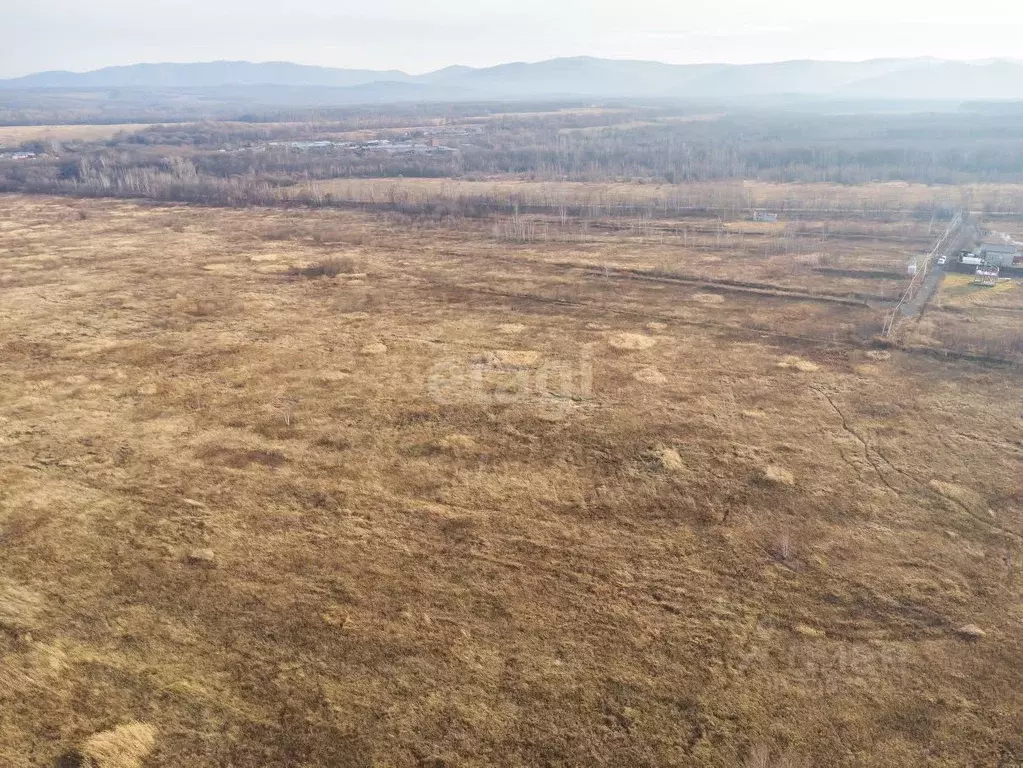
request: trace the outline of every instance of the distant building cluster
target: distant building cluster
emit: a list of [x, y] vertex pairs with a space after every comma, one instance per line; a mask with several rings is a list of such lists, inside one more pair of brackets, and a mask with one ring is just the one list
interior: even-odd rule
[[399, 141], [393, 142], [386, 139], [372, 140], [356, 146], [355, 148], [370, 151], [380, 151], [392, 154], [406, 153], [415, 154], [458, 152], [457, 148], [437, 144], [432, 141], [428, 143], [409, 141]]
[[445, 126], [422, 129], [423, 135], [428, 136], [466, 136], [482, 134], [484, 126], [474, 125], [468, 126]]
[[1023, 252], [1018, 244], [1011, 242], [985, 242], [975, 251], [961, 251], [955, 261], [951, 266], [955, 271], [976, 274], [975, 282], [980, 285], [992, 286], [1006, 273], [1015, 276], [1023, 276]]
[[1023, 254], [1015, 243], [986, 243], [981, 246], [979, 253], [984, 262], [990, 265], [1002, 267], [1013, 267], [1023, 261]]

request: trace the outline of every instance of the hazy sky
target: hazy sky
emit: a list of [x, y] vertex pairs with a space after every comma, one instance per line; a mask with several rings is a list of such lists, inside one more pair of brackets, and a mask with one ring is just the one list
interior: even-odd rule
[[415, 74], [455, 63], [482, 66], [512, 61], [579, 55], [650, 59], [679, 63], [714, 61], [747, 62], [807, 58], [852, 60], [886, 56], [929, 56], [974, 59], [1005, 57], [1023, 59], [1023, 3], [1018, 0], [863, 0], [838, 4], [825, 0], [627, 0], [432, 0], [291, 0], [9, 0], [0, 12], [0, 78], [48, 69], [84, 70], [143, 61], [282, 60], [339, 67], [398, 68]]

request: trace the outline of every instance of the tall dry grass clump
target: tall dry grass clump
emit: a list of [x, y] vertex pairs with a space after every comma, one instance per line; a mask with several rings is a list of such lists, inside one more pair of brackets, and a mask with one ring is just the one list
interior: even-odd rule
[[81, 765], [91, 768], [139, 768], [155, 746], [157, 730], [149, 724], [133, 721], [110, 730], [95, 734], [87, 739], [78, 750]]
[[304, 267], [295, 267], [290, 272], [291, 276], [311, 278], [324, 277], [333, 278], [343, 274], [353, 274], [359, 272], [359, 266], [355, 259], [345, 256], [327, 258]]
[[30, 590], [15, 584], [0, 581], [0, 629], [5, 629], [16, 632], [28, 631], [35, 628], [43, 606], [41, 597]]

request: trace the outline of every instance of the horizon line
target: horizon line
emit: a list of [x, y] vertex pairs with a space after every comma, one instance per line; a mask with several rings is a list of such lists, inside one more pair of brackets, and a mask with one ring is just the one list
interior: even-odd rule
[[79, 75], [90, 74], [110, 69], [149, 66], [195, 66], [215, 64], [290, 65], [325, 70], [378, 72], [382, 73], [393, 72], [413, 77], [432, 74], [453, 68], [484, 70], [513, 65], [536, 65], [555, 61], [582, 60], [625, 62], [655, 64], [677, 67], [710, 66], [750, 67], [802, 63], [847, 64], [863, 64], [881, 61], [932, 61], [938, 63], [984, 64], [1004, 62], [1019, 63], [1023, 60], [1011, 57], [953, 58], [930, 56], [881, 56], [855, 59], [801, 58], [769, 60], [751, 62], [707, 61], [676, 63], [655, 59], [638, 59], [629, 57], [597, 56], [582, 54], [571, 56], [558, 56], [534, 60], [513, 60], [485, 66], [453, 64], [418, 72], [410, 72], [399, 68], [380, 69], [358, 66], [335, 66], [280, 59], [266, 60], [234, 59], [141, 61], [125, 64], [113, 64], [86, 70], [54, 69], [37, 70], [26, 74], [0, 78], [0, 80], [13, 80], [40, 75], [57, 73]]

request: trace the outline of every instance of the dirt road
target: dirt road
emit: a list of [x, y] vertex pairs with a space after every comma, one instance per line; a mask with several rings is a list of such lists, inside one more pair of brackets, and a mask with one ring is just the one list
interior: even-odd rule
[[925, 271], [921, 285], [914, 295], [901, 305], [901, 314], [905, 317], [915, 317], [919, 315], [934, 296], [945, 272], [945, 267], [937, 265], [939, 258], [943, 256], [950, 259], [965, 245], [974, 241], [977, 235], [976, 228], [968, 219], [960, 229], [958, 235], [949, 238], [947, 243], [928, 257], [930, 261], [920, 268]]

